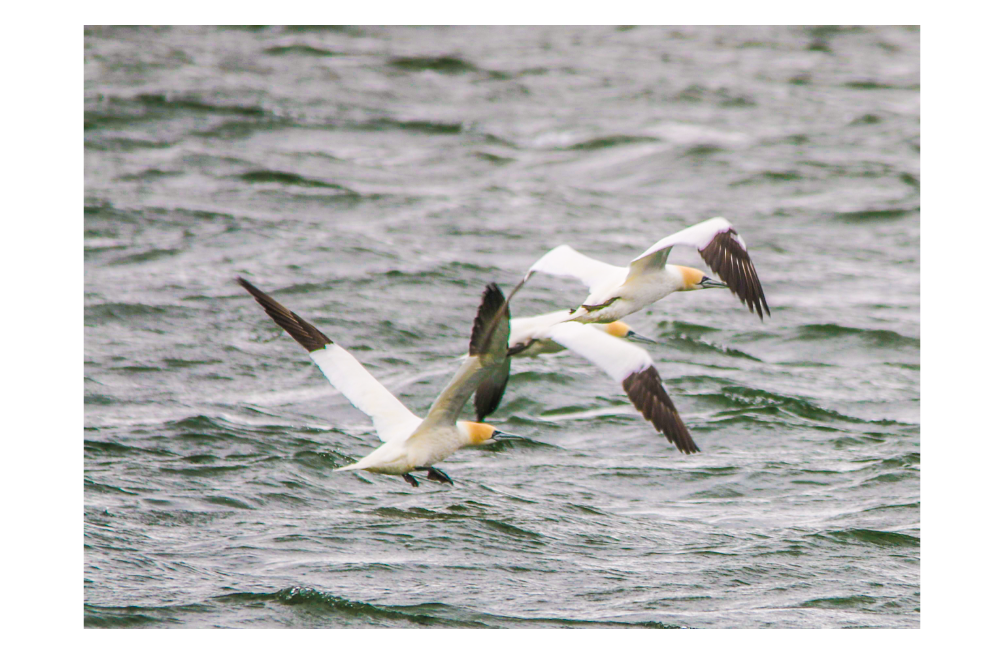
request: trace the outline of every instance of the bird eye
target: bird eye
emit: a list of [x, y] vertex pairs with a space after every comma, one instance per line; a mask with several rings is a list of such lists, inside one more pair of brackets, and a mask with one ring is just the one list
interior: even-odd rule
[[706, 282], [710, 281], [710, 278], [706, 276], [704, 276], [700, 282], [702, 284], [706, 283]]

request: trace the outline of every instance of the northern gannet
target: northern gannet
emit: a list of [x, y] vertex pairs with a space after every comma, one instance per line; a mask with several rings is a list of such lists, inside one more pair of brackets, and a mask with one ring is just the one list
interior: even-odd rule
[[309, 323], [239, 276], [237, 282], [250, 293], [272, 319], [308, 351], [310, 357], [333, 386], [342, 393], [354, 406], [370, 416], [383, 444], [361, 460], [335, 470], [365, 470], [376, 473], [401, 476], [413, 486], [418, 486], [418, 481], [409, 473], [427, 470], [429, 480], [453, 484], [448, 475], [432, 466], [462, 447], [492, 443], [495, 439], [516, 438], [482, 422], [457, 421], [461, 410], [478, 385], [496, 368], [507, 359], [509, 328], [509, 301], [522, 285], [518, 284], [507, 299], [494, 283], [486, 287], [473, 327], [468, 353], [461, 367], [434, 402], [424, 421], [412, 413], [350, 354]]
[[[563, 311], [534, 317], [512, 320], [509, 351], [510, 357], [517, 357], [529, 352], [533, 355], [567, 349], [578, 354], [600, 368], [621, 385], [637, 410], [686, 455], [699, 450], [662, 384], [661, 378], [650, 355], [643, 348], [627, 342], [623, 338], [630, 329], [622, 322], [609, 323], [618, 327], [612, 330], [604, 329], [609, 325], [585, 324], [566, 321], [569, 312]], [[509, 368], [508, 363], [500, 366], [480, 384], [475, 395], [475, 404], [479, 421], [494, 411], [500, 402], [506, 386]], [[536, 349], [538, 342], [552, 345]]]
[[[585, 256], [566, 245], [557, 246], [533, 264], [524, 277], [524, 282], [537, 272], [580, 279], [591, 291], [585, 301], [565, 318], [584, 323], [616, 321], [674, 292], [726, 287], [762, 319], [764, 311], [770, 313], [760, 282], [743, 240], [726, 218], [716, 217], [684, 229], [658, 241], [626, 267], [614, 266]], [[710, 268], [726, 282], [714, 281], [697, 269], [666, 263], [671, 249], [678, 245], [696, 248]]]

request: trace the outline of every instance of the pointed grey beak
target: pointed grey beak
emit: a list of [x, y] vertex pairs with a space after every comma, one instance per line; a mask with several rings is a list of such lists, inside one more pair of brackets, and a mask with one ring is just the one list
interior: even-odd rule
[[658, 344], [658, 342], [656, 341], [641, 335], [632, 330], [627, 332], [625, 338], [645, 343], [652, 344]]
[[708, 277], [704, 277], [698, 285], [702, 288], [728, 288], [727, 284], [712, 279]]
[[492, 435], [492, 441], [507, 440], [524, 440], [523, 437], [517, 435], [511, 434], [496, 430]]

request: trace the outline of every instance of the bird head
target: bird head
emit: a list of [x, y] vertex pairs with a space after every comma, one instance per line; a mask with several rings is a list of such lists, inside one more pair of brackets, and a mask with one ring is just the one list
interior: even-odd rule
[[683, 279], [683, 286], [682, 291], [688, 291], [705, 289], [710, 288], [727, 288], [726, 284], [713, 279], [706, 275], [700, 270], [683, 266], [676, 266]]
[[656, 344], [656, 342], [633, 331], [630, 326], [622, 321], [616, 321], [602, 325], [603, 329], [609, 334], [615, 337], [629, 339], [652, 344]]
[[520, 437], [500, 431], [491, 425], [486, 423], [466, 421], [461, 421], [459, 424], [461, 431], [468, 439], [468, 445], [486, 445], [494, 443], [501, 440], [519, 439]]

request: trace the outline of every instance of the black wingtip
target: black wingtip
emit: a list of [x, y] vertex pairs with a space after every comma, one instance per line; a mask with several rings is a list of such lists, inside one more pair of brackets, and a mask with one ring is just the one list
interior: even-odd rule
[[482, 300], [473, 324], [469, 348], [469, 355], [475, 356], [485, 353], [488, 348], [492, 335], [497, 324], [500, 312], [505, 308], [508, 315], [507, 300], [497, 284], [493, 282], [487, 285], [482, 295]]
[[238, 276], [236, 280], [242, 287], [250, 293], [272, 319], [309, 352], [313, 352], [322, 349], [332, 341], [309, 322], [303, 319], [243, 278]]
[[[486, 286], [482, 296], [482, 301], [474, 322], [469, 349], [469, 356], [482, 356], [495, 349], [493, 355], [502, 359], [491, 366], [488, 376], [481, 382], [475, 392], [474, 399], [477, 421], [481, 422], [497, 409], [505, 392], [510, 372], [510, 354], [508, 350], [508, 341], [510, 313], [509, 305], [512, 299], [524, 284], [525, 280], [521, 280], [505, 298], [497, 284], [491, 283]], [[504, 321], [505, 325], [503, 334], [497, 333]]]
[[748, 253], [741, 243], [734, 238], [735, 230], [730, 228], [717, 234], [699, 253], [715, 274], [723, 280], [735, 296], [763, 321], [764, 310], [770, 317], [770, 311], [754, 265]]
[[649, 421], [677, 447], [683, 454], [692, 454], [700, 451], [664, 388], [657, 370], [651, 366], [625, 378], [622, 385], [634, 405], [642, 414]]

